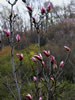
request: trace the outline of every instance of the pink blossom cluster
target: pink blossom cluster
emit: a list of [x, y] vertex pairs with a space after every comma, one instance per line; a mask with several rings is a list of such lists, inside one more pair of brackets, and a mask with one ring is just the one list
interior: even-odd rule
[[42, 7], [41, 9], [41, 13], [42, 15], [47, 12], [46, 11], [48, 12], [46, 13], [50, 12], [51, 8], [51, 4], [49, 3], [46, 10], [44, 10], [46, 9]]

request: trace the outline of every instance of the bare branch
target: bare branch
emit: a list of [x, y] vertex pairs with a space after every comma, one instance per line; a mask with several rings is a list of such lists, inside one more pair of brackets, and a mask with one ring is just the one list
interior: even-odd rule
[[26, 3], [26, 0], [21, 0], [25, 3]]
[[17, 2], [19, 0], [15, 0], [12, 4], [9, 0], [6, 0], [10, 5], [14, 6]]
[[9, 86], [7, 81], [7, 84], [3, 83], [4, 86], [9, 89], [12, 95], [15, 99], [16, 100], [17, 100], [17, 98], [10, 87]]

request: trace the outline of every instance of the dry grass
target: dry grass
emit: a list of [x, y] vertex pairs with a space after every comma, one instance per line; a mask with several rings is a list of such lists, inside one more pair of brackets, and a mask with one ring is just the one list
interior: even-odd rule
[[3, 48], [0, 52], [0, 56], [10, 52], [10, 50], [9, 46], [7, 46]]

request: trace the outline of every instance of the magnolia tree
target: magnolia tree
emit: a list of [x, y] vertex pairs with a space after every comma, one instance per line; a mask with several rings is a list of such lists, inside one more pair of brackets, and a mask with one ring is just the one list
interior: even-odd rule
[[[61, 80], [64, 80], [61, 77], [61, 76], [64, 71], [64, 67], [69, 57], [71, 51], [69, 47], [68, 46], [64, 46], [65, 49], [67, 53], [68, 53], [66, 58], [65, 61], [61, 61], [58, 65], [56, 60], [55, 58], [50, 51], [51, 50], [46, 51], [48, 50], [43, 50], [42, 54], [40, 51], [40, 30], [41, 22], [44, 18], [45, 16], [46, 20], [46, 32], [47, 30], [47, 25], [48, 15], [51, 9], [51, 5], [50, 2], [47, 8], [48, 9], [42, 8], [41, 9], [41, 16], [38, 22], [36, 20], [34, 16], [32, 16], [32, 13], [33, 11], [31, 7], [27, 5], [26, 8], [28, 9], [29, 17], [30, 15], [31, 28], [32, 30], [32, 26], [33, 24], [37, 32], [38, 44], [38, 54], [37, 54], [32, 57], [32, 61], [35, 63], [36, 63], [37, 68], [36, 73], [37, 74], [33, 75], [33, 81], [35, 86], [35, 90], [32, 94], [34, 95], [29, 94], [29, 93], [25, 96], [27, 100], [57, 100], [58, 96], [57, 92], [58, 90], [58, 88], [61, 84]], [[17, 93], [17, 97], [14, 93], [8, 83], [8, 81], [6, 85], [7, 87], [10, 91], [15, 100], [22, 100], [21, 97], [20, 88], [21, 90], [21, 88], [18, 83], [18, 79], [16, 74], [17, 70], [15, 70], [14, 57], [14, 51], [13, 53], [14, 47], [14, 43], [13, 38], [14, 34], [13, 33], [13, 26], [14, 28], [13, 23], [14, 18], [13, 9], [14, 5], [16, 4], [18, 0], [15, 0], [12, 4], [9, 0], [8, 2], [11, 6], [10, 23], [10, 31], [4, 29], [3, 31], [6, 35], [8, 39], [10, 47], [11, 55], [12, 70], [14, 79], [16, 85]], [[18, 58], [20, 62], [20, 66], [22, 65], [22, 61], [24, 57], [22, 53], [21, 54], [17, 53], [16, 55]], [[16, 36], [16, 40], [18, 43], [21, 39], [19, 34], [17, 34]], [[27, 2], [25, 0], [21, 0], [25, 3]]]
[[[13, 7], [17, 2], [19, 0], [15, 0], [12, 4], [10, 1], [6, 1], [11, 5], [11, 13], [9, 17], [10, 19], [10, 32], [7, 30], [3, 30], [3, 32], [7, 35], [10, 47], [11, 52], [11, 56], [12, 70], [14, 79], [16, 86], [17, 90], [18, 100], [21, 100], [20, 92], [20, 88], [17, 81], [17, 77], [15, 71], [14, 57], [13, 48], [14, 48], [13, 41], [13, 34], [14, 36], [13, 31], [13, 19], [14, 21], [13, 17], [14, 19], [13, 11]], [[7, 85], [8, 89], [10, 90], [14, 98], [17, 100], [17, 98], [14, 93], [13, 93], [11, 88], [10, 88], [8, 84]], [[17, 40], [18, 42], [20, 40], [20, 36], [18, 34], [16, 38]], [[19, 56], [18, 53], [17, 56]]]

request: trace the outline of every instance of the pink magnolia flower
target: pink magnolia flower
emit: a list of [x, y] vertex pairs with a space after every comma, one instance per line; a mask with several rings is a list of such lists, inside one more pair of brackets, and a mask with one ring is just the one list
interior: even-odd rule
[[51, 63], [56, 63], [55, 57], [51, 55], [51, 59], [50, 57]]
[[50, 51], [43, 50], [43, 52], [48, 58], [50, 55]]
[[32, 100], [32, 96], [29, 94], [27, 94], [26, 97], [30, 100]]
[[47, 8], [47, 12], [49, 12], [51, 9], [51, 5], [50, 2]]
[[44, 78], [42, 77], [39, 79], [42, 81], [44, 81]]
[[35, 82], [37, 82], [37, 77], [35, 75], [33, 78], [34, 83]]
[[10, 33], [8, 30], [3, 30], [3, 32], [7, 35], [5, 36], [9, 37]]
[[43, 58], [41, 54], [39, 55], [34, 55], [35, 58], [41, 61], [42, 61]]
[[32, 12], [32, 8], [30, 6], [26, 6], [27, 9], [31, 12]]
[[54, 82], [54, 78], [52, 77], [49, 79]]
[[56, 71], [57, 67], [57, 64], [54, 63], [53, 66], [53, 67]]
[[59, 66], [61, 67], [59, 68], [63, 68], [64, 66], [64, 61], [61, 61]]
[[20, 61], [23, 60], [24, 57], [23, 54], [18, 54], [17, 52], [16, 56], [18, 57]]
[[41, 11], [42, 16], [45, 12], [45, 8], [42, 7], [41, 10]]
[[36, 58], [34, 57], [32, 57], [32, 61], [35, 62], [36, 62]]
[[45, 62], [43, 60], [41, 63], [43, 67], [45, 66]]
[[70, 51], [70, 48], [67, 46], [65, 46], [63, 47], [67, 50], [65, 51]]
[[42, 97], [39, 97], [39, 100], [43, 100]]
[[21, 39], [19, 34], [17, 34], [16, 39], [19, 43], [20, 40]]

